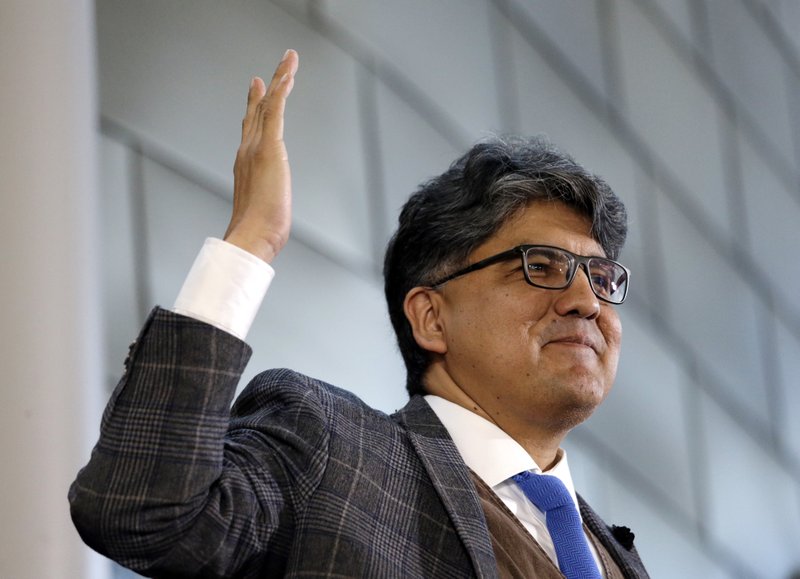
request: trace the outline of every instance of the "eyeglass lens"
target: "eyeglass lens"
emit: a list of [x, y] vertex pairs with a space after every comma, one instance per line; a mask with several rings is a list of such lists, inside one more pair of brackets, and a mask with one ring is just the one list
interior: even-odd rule
[[580, 262], [584, 263], [588, 271], [591, 286], [597, 296], [612, 303], [619, 303], [623, 301], [626, 293], [627, 273], [620, 265], [608, 259], [595, 257], [581, 259], [563, 250], [545, 247], [530, 247], [526, 252], [527, 275], [530, 282], [534, 285], [546, 288], [557, 289], [567, 287], [572, 281]]

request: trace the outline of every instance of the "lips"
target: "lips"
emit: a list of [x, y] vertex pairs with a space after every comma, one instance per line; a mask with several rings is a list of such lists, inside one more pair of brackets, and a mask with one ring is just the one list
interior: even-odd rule
[[540, 335], [541, 343], [544, 347], [550, 344], [577, 347], [581, 346], [589, 348], [599, 355], [605, 350], [605, 340], [598, 327], [592, 322], [586, 320], [570, 319], [558, 319], [547, 326]]
[[598, 342], [590, 336], [586, 334], [570, 334], [566, 335], [557, 336], [550, 338], [547, 342], [547, 344], [559, 344], [581, 346], [590, 348], [597, 353], [599, 352]]

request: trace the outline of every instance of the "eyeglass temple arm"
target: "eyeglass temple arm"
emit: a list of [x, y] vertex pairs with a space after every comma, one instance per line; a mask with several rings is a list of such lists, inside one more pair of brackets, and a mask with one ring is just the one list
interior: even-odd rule
[[523, 250], [521, 246], [518, 246], [502, 253], [486, 258], [457, 271], [442, 278], [429, 286], [432, 288], [437, 288], [454, 279], [477, 270], [482, 269], [492, 264], [507, 260], [513, 257], [517, 257]]

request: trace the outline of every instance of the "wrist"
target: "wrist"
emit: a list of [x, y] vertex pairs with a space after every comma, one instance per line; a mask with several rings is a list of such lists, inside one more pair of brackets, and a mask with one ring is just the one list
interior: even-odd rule
[[272, 262], [284, 245], [286, 241], [279, 239], [276, 235], [274, 240], [262, 235], [255, 235], [235, 230], [225, 234], [224, 240], [259, 258], [268, 264]]

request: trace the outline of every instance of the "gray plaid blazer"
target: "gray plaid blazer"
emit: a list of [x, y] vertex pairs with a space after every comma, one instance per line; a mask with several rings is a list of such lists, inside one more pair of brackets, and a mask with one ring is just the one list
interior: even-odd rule
[[[497, 577], [497, 569], [482, 509], [468, 469], [444, 428], [422, 397], [416, 397], [391, 417], [373, 409], [348, 392], [288, 370], [273, 370], [256, 376], [230, 410], [235, 387], [250, 355], [249, 347], [236, 338], [207, 324], [156, 308], [130, 351], [125, 373], [105, 410], [99, 440], [88, 463], [80, 472], [69, 493], [73, 520], [85, 542], [101, 553], [145, 575], [160, 577]], [[610, 529], [582, 502], [583, 517], [629, 577], [646, 577], [633, 545]]]

